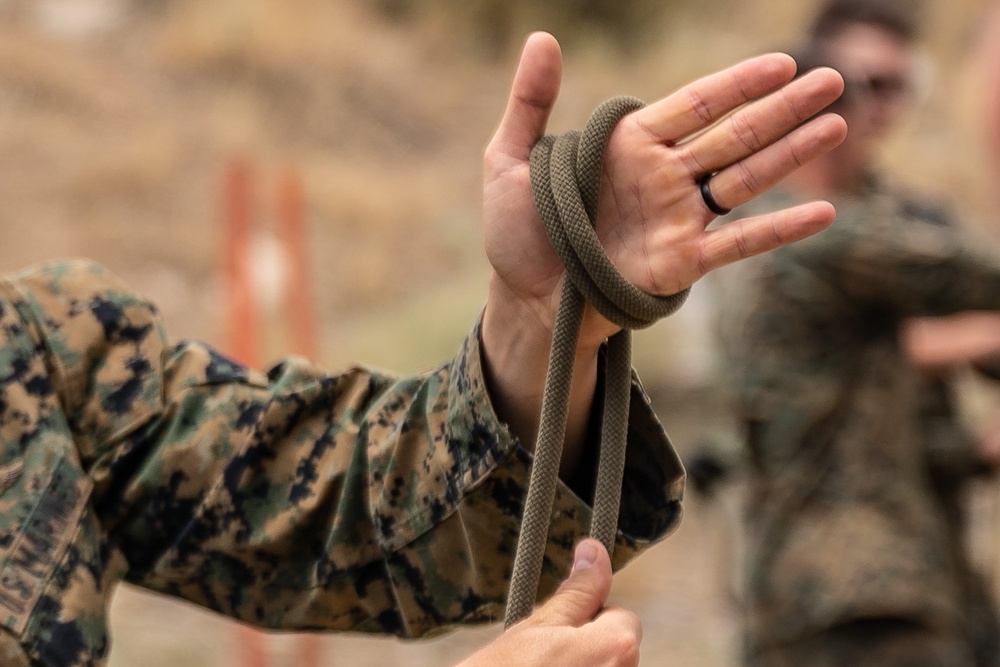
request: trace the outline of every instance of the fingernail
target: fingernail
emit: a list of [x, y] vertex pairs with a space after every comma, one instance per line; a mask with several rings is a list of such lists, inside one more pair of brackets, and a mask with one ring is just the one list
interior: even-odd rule
[[596, 561], [598, 553], [595, 544], [591, 541], [587, 540], [582, 542], [576, 547], [574, 555], [574, 560], [572, 572], [587, 569], [593, 566]]

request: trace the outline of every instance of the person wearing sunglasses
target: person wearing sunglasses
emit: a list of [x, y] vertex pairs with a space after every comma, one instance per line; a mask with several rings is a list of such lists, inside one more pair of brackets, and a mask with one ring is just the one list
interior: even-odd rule
[[838, 210], [834, 226], [808, 240], [720, 273], [719, 330], [723, 360], [720, 382], [732, 389], [732, 406], [748, 462], [745, 529], [746, 561], [743, 596], [746, 664], [756, 667], [857, 665], [951, 667], [999, 664], [997, 619], [987, 586], [974, 572], [963, 543], [962, 491], [970, 478], [998, 467], [997, 447], [982, 446], [960, 426], [946, 371], [972, 358], [957, 358], [945, 369], [924, 362], [905, 344], [912, 318], [971, 310], [1000, 310], [1000, 257], [994, 244], [973, 238], [954, 223], [946, 207], [910, 193], [877, 168], [879, 147], [916, 98], [919, 5], [901, 0], [829, 0], [820, 7], [799, 58], [801, 72], [822, 64], [842, 72], [846, 93], [831, 106], [849, 123], [844, 144], [797, 172], [772, 193], [736, 212], [744, 216], [759, 206], [783, 206], [814, 197], [828, 198]]

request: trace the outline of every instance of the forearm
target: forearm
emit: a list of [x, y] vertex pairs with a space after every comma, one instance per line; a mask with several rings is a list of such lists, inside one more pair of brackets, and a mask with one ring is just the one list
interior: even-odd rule
[[[431, 374], [395, 381], [358, 370], [335, 378], [309, 379], [317, 370], [305, 364], [287, 364], [270, 378], [271, 389], [238, 384], [192, 390], [150, 435], [163, 446], [164, 456], [151, 455], [158, 467], [178, 461], [201, 470], [208, 490], [184, 489], [191, 497], [167, 513], [175, 525], [166, 525], [162, 512], [163, 484], [141, 477], [130, 484], [124, 497], [106, 504], [125, 514], [117, 537], [134, 563], [131, 576], [139, 584], [182, 597], [252, 623], [287, 629], [359, 630], [417, 636], [443, 624], [491, 620], [502, 610], [513, 547], [518, 533], [531, 460], [493, 416], [480, 371], [479, 337], [474, 331], [454, 361]], [[681, 467], [643, 396], [636, 386], [617, 561], [621, 563], [671, 530], [679, 518]], [[571, 545], [586, 533], [591, 508], [566, 485], [558, 486], [541, 592], [546, 594], [565, 573]], [[198, 572], [226, 573], [207, 589]], [[134, 554], [163, 553], [143, 566]], [[189, 430], [200, 414], [206, 426], [198, 432]], [[335, 411], [354, 419], [333, 419]], [[176, 478], [160, 468], [159, 477]], [[219, 418], [235, 426], [220, 428]]]
[[790, 250], [807, 266], [848, 298], [857, 302], [874, 304], [905, 316], [942, 316], [970, 310], [1000, 310], [1000, 254], [995, 247], [975, 239], [950, 226], [937, 226], [917, 220], [864, 217], [859, 214], [855, 219], [843, 218], [825, 233]]
[[[392, 556], [457, 514], [465, 499], [515, 448], [514, 440], [494, 418], [478, 368], [478, 346], [471, 341], [454, 361], [429, 373], [398, 379], [355, 366], [333, 376], [302, 360], [288, 360], [265, 377], [214, 374], [209, 381], [210, 351], [196, 344], [177, 348], [166, 363], [165, 403], [156, 416], [116, 445], [99, 465], [115, 478], [101, 500], [106, 519], [131, 565], [129, 578], [136, 583], [187, 599], [248, 622], [274, 627], [346, 629], [385, 622], [382, 632], [401, 632], [395, 621], [413, 609], [396, 609], [395, 599], [417, 594], [406, 590], [407, 580], [391, 581]], [[200, 572], [219, 572], [216, 583], [206, 588]], [[382, 598], [376, 591], [398, 586], [392, 594]]]
[[[95, 489], [90, 502], [111, 548], [117, 574], [141, 585], [186, 599], [248, 622], [283, 628], [360, 629], [407, 634], [429, 631], [434, 625], [486, 618], [501, 604], [532, 459], [495, 414], [483, 371], [478, 325], [453, 360], [432, 372], [400, 379], [357, 366], [333, 375], [301, 359], [290, 359], [266, 375], [235, 364], [197, 342], [170, 347], [161, 335], [155, 310], [91, 265], [52, 268], [25, 281], [22, 310], [39, 336], [34, 347], [44, 356], [74, 431], [72, 445]], [[683, 470], [640, 388], [634, 383], [617, 562], [664, 536], [678, 522]], [[585, 533], [591, 507], [568, 487], [560, 483], [544, 581], [554, 582], [563, 575], [573, 541]]]
[[[533, 451], [538, 431], [552, 336], [552, 323], [519, 302], [495, 280], [483, 316], [481, 333], [484, 368], [493, 404], [499, 418], [505, 422], [527, 452]], [[581, 341], [577, 348], [574, 360], [560, 475], [563, 480], [570, 480], [579, 468], [590, 425], [598, 374], [599, 341]]]
[[909, 357], [922, 370], [933, 373], [938, 373], [960, 366], [964, 366], [993, 359], [1000, 354], [1000, 314], [993, 312], [969, 312], [942, 318], [917, 318], [909, 320], [904, 326], [902, 332], [902, 341]]

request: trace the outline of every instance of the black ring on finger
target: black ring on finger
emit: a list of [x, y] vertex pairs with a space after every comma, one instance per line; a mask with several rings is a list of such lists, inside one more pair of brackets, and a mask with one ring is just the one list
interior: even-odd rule
[[713, 213], [718, 216], [724, 216], [731, 212], [731, 209], [720, 206], [711, 193], [710, 182], [713, 174], [707, 174], [699, 180], [699, 187], [702, 198], [707, 208]]

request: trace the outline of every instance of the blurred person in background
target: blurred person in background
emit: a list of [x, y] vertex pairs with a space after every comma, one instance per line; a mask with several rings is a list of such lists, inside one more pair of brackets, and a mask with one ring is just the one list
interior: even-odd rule
[[[104, 665], [109, 647], [105, 612], [116, 582], [126, 580], [255, 625], [282, 630], [378, 632], [416, 638], [451, 624], [492, 621], [501, 615], [519, 526], [563, 267], [541, 228], [529, 182], [529, 152], [543, 134], [560, 87], [561, 54], [553, 37], [538, 33], [528, 39], [500, 127], [486, 151], [483, 206], [485, 249], [493, 268], [484, 313], [453, 360], [430, 372], [403, 379], [358, 366], [333, 376], [301, 359], [288, 359], [265, 374], [232, 362], [199, 342], [167, 343], [155, 308], [102, 268], [86, 261], [54, 263], [0, 280], [0, 665]], [[813, 234], [832, 223], [833, 208], [816, 201], [706, 231], [716, 208], [738, 206], [844, 139], [844, 119], [828, 113], [802, 125], [841, 94], [843, 79], [829, 68], [794, 81], [794, 61], [772, 53], [708, 77], [625, 117], [607, 141], [596, 229], [611, 260], [626, 279], [653, 295], [682, 291], [708, 270]], [[577, 344], [567, 434], [541, 593], [551, 594], [572, 564], [572, 573], [545, 604], [464, 663], [465, 667], [500, 665], [636, 665], [642, 629], [635, 614], [606, 603], [612, 564], [601, 544], [585, 538], [597, 427], [591, 415], [604, 340], [618, 327], [588, 310]], [[615, 566], [662, 538], [678, 521], [684, 473], [639, 384], [633, 381], [628, 448]], [[760, 143], [748, 147], [739, 129], [752, 128]], [[705, 128], [732, 111], [732, 123]]]
[[719, 331], [723, 358], [721, 382], [729, 387], [748, 461], [745, 533], [744, 613], [746, 626], [745, 663], [756, 667], [877, 665], [946, 666], [1000, 665], [997, 619], [988, 584], [974, 572], [963, 542], [962, 488], [971, 477], [994, 471], [1000, 462], [995, 436], [977, 439], [960, 427], [948, 376], [955, 367], [976, 365], [994, 373], [1000, 330], [995, 312], [942, 322], [912, 320], [968, 310], [1000, 310], [1000, 255], [956, 226], [944, 208], [906, 193], [875, 169], [878, 147], [913, 99], [918, 48], [918, 5], [897, 0], [829, 0], [820, 6], [799, 60], [802, 72], [820, 64], [836, 68], [845, 78], [845, 94], [832, 107], [848, 121], [849, 135], [841, 146], [801, 169], [769, 194], [736, 212], [751, 215], [755, 206], [777, 207], [816, 197], [828, 198], [837, 208], [837, 223], [814, 238], [720, 272]]
[[913, 3], [881, 0], [829, 0], [818, 10], [799, 64], [834, 66], [845, 78], [845, 94], [834, 106], [849, 124], [848, 138], [841, 146], [799, 171], [766, 197], [737, 211], [747, 215], [756, 206], [779, 206], [814, 197], [828, 198], [837, 208], [837, 223], [816, 237], [721, 273], [720, 333], [724, 370], [748, 458], [745, 592], [746, 664], [761, 667], [792, 665], [1000, 665], [997, 620], [987, 583], [974, 573], [963, 539], [962, 487], [972, 476], [994, 472], [1000, 461], [995, 437], [974, 438], [960, 426], [948, 376], [953, 369], [985, 360], [998, 352], [998, 318], [992, 313], [943, 321], [919, 321], [912, 318], [1000, 308], [1000, 255], [958, 228], [944, 208], [906, 193], [875, 168], [880, 140], [892, 129], [914, 96], [919, 7]]

